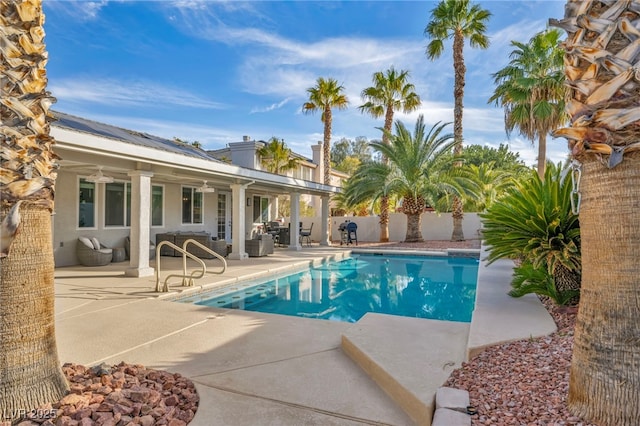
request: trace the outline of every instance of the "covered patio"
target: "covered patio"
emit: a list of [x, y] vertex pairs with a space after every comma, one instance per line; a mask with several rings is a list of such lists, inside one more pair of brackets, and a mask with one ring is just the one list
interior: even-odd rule
[[[248, 258], [245, 242], [255, 236], [258, 224], [276, 217], [275, 201], [278, 195], [289, 195], [291, 202], [290, 223], [300, 222], [299, 200], [302, 193], [322, 198], [320, 245], [329, 245], [328, 224], [330, 195], [339, 192], [338, 188], [300, 179], [235, 166], [213, 158], [204, 151], [193, 146], [56, 112], [58, 120], [52, 125], [51, 134], [56, 140], [55, 152], [61, 157], [56, 190], [55, 214], [53, 224], [56, 266], [76, 265], [75, 244], [80, 236], [95, 237], [109, 247], [123, 247], [125, 237], [130, 236], [130, 260], [124, 271], [129, 276], [149, 276], [154, 273], [149, 261], [149, 245], [157, 233], [176, 232], [200, 232], [232, 244], [228, 259], [243, 260]], [[298, 226], [292, 226], [289, 250], [301, 251]]]

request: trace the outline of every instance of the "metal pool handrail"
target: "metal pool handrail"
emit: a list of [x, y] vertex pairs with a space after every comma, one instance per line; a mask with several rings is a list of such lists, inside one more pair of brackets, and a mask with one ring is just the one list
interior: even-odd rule
[[[226, 270], [227, 266], [226, 259], [210, 248], [206, 246], [194, 239], [187, 239], [183, 244], [182, 248], [183, 258], [183, 272], [186, 276], [186, 261], [187, 253], [191, 254], [187, 249], [188, 244], [194, 244], [198, 247], [222, 261], [223, 265], [221, 271], [211, 271], [211, 273], [216, 274], [223, 274]], [[192, 286], [193, 284], [193, 277], [191, 277], [187, 285]], [[202, 275], [207, 272], [206, 269], [206, 264]]]
[[[169, 292], [168, 283], [169, 278], [176, 277], [182, 277], [182, 286], [192, 286], [194, 278], [197, 279], [202, 278], [206, 272], [206, 265], [203, 260], [188, 251], [187, 248], [188, 244], [194, 244], [209, 253], [223, 262], [222, 270], [218, 271], [212, 271], [212, 273], [219, 274], [223, 274], [226, 270], [227, 266], [226, 259], [208, 247], [205, 246], [193, 239], [188, 239], [183, 244], [182, 248], [168, 241], [162, 241], [156, 248], [156, 292], [160, 291], [159, 286], [161, 267], [161, 246], [166, 245], [179, 252], [182, 253], [183, 261], [183, 274], [170, 274], [165, 279], [162, 291]], [[202, 269], [199, 271], [195, 270], [188, 275], [186, 269], [186, 258], [188, 257], [199, 263]]]

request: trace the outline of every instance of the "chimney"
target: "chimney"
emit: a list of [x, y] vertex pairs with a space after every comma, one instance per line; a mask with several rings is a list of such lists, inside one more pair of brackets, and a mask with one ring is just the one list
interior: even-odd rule
[[250, 136], [246, 135], [244, 136], [243, 137], [243, 142], [249, 142], [251, 140]]
[[316, 169], [314, 174], [313, 181], [320, 183], [324, 183], [324, 163], [323, 142], [319, 141], [316, 145], [312, 145], [312, 162], [317, 165]]

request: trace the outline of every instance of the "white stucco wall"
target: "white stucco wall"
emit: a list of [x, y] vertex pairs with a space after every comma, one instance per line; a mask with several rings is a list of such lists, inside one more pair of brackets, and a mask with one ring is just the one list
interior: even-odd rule
[[[67, 266], [77, 264], [76, 249], [77, 238], [81, 236], [98, 238], [102, 243], [109, 247], [124, 247], [124, 238], [130, 234], [130, 229], [126, 227], [118, 228], [104, 228], [104, 185], [99, 183], [96, 187], [96, 229], [78, 228], [78, 174], [61, 170], [56, 181], [55, 214], [53, 218], [53, 245], [55, 262], [56, 266]], [[154, 226], [150, 228], [150, 238], [153, 242], [157, 233], [180, 231], [191, 232], [205, 231], [213, 236], [217, 235], [217, 193], [205, 193], [203, 203], [204, 215], [202, 224], [182, 224], [181, 209], [181, 199], [182, 193], [180, 184], [160, 182], [151, 178], [151, 185], [164, 185], [164, 226]]]
[[[331, 217], [331, 237], [333, 241], [340, 241], [339, 225], [346, 220], [350, 220], [358, 225], [357, 232], [358, 240], [365, 242], [375, 242], [379, 241], [379, 235], [380, 231], [379, 220], [377, 216], [365, 217]], [[451, 237], [453, 224], [450, 213], [445, 213], [425, 212], [422, 216], [422, 235], [425, 240], [449, 240]], [[406, 215], [401, 213], [390, 213], [389, 233], [390, 241], [404, 241], [406, 234]], [[475, 239], [479, 238], [479, 230], [481, 226], [480, 219], [476, 213], [465, 213], [463, 223], [463, 230], [466, 239]], [[319, 225], [314, 225], [314, 234], [313, 239], [317, 241], [320, 231], [318, 227], [318, 234], [315, 233], [315, 227]]]

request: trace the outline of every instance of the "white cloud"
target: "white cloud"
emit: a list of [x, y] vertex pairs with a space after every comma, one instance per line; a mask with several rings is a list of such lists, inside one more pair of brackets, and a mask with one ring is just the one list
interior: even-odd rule
[[291, 100], [290, 98], [287, 98], [278, 103], [274, 103], [266, 107], [260, 108], [254, 108], [249, 112], [252, 113], [262, 113], [272, 111], [281, 108]]
[[136, 106], [177, 106], [198, 108], [221, 109], [226, 107], [222, 104], [179, 89], [145, 81], [119, 81], [107, 79], [91, 78], [69, 78], [50, 82], [49, 88], [54, 96], [61, 100], [69, 102], [88, 102], [114, 106], [121, 105]]
[[97, 19], [100, 11], [108, 4], [108, 0], [101, 0], [99, 1], [52, 1], [46, 2], [46, 7], [49, 9], [55, 9], [63, 13], [70, 15], [73, 19], [81, 21], [89, 21]]

